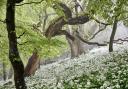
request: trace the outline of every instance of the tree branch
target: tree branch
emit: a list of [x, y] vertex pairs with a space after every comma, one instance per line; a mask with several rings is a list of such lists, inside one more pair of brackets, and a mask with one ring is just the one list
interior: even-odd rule
[[16, 6], [21, 6], [31, 4], [39, 4], [45, 0], [42, 0], [38, 2], [30, 2], [19, 4], [14, 5]]
[[82, 24], [83, 24], [89, 21], [90, 20], [88, 16], [84, 15], [76, 17], [73, 18], [69, 18], [67, 21], [67, 24], [71, 25]]
[[17, 39], [21, 38], [25, 33], [25, 30], [22, 34], [17, 37]]
[[77, 35], [76, 36], [83, 42], [89, 45], [93, 45], [102, 46], [107, 46], [107, 44], [101, 44], [97, 42], [91, 42], [87, 41], [80, 36], [78, 31], [77, 30]]
[[114, 42], [123, 41], [124, 42], [128, 42], [128, 40], [126, 39], [122, 39], [118, 38], [120, 39], [114, 40]]
[[95, 33], [93, 35], [89, 40], [94, 39], [92, 38], [96, 38], [94, 37], [101, 32], [106, 29], [107, 25], [106, 24], [104, 28], [100, 29]]
[[110, 25], [112, 24], [108, 23], [105, 23], [100, 21], [93, 17], [91, 18], [97, 22], [97, 23], [105, 25], [105, 26]]
[[50, 24], [45, 33], [45, 35], [48, 39], [49, 38], [56, 36], [57, 33], [58, 35], [59, 31], [61, 31], [63, 26], [67, 24], [70, 25], [83, 24], [89, 21], [90, 20], [89, 16], [84, 14], [84, 15], [79, 16], [75, 17], [72, 17], [72, 14], [70, 8], [66, 6], [66, 5], [62, 3], [58, 3], [63, 10], [64, 13], [66, 17], [66, 18], [65, 20], [64, 16], [60, 17], [54, 21], [54, 22]]
[[[114, 43], [116, 43], [120, 41], [122, 41], [118, 44], [120, 44], [124, 42], [128, 42], [128, 37], [126, 37], [123, 39], [120, 38], [116, 40], [113, 40]], [[110, 42], [103, 41], [108, 44]]]
[[27, 42], [19, 43], [17, 41], [18, 45], [23, 45], [30, 42], [31, 41], [25, 41]]
[[64, 35], [73, 41], [76, 39], [67, 31], [65, 30], [61, 30], [57, 32], [59, 33], [55, 35]]
[[72, 18], [72, 13], [70, 9], [67, 5], [62, 3], [58, 3], [59, 5], [62, 9], [62, 10], [64, 13], [67, 19], [68, 18]]

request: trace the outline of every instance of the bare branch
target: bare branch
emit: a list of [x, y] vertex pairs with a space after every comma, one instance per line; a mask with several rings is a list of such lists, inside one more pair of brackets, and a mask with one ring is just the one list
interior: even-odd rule
[[81, 10], [84, 11], [81, 5], [79, 4], [81, 3], [76, 0], [74, 0], [75, 4], [75, 10], [78, 14], [77, 8], [80, 7]]
[[128, 42], [128, 39], [120, 39], [120, 38], [116, 40], [113, 41], [116, 42], [120, 41], [127, 42]]
[[16, 6], [21, 6], [31, 4], [39, 4], [45, 0], [42, 0], [38, 2], [30, 2], [19, 4], [14, 5]]
[[94, 17], [91, 17], [91, 19], [95, 20], [97, 23], [102, 24], [106, 26], [107, 25], [112, 25], [109, 23], [105, 23], [100, 21]]
[[80, 36], [78, 32], [76, 33], [78, 33], [77, 37], [83, 42], [89, 45], [93, 45], [102, 46], [107, 46], [107, 44], [101, 44], [97, 42], [91, 42], [87, 41]]
[[105, 25], [105, 27], [101, 29], [100, 29], [94, 34], [93, 35], [89, 40], [94, 39], [92, 38], [96, 38], [94, 37], [101, 32], [106, 29], [107, 25]]
[[[123, 39], [120, 38], [116, 40], [113, 40], [114, 43], [117, 43], [122, 44], [124, 42], [128, 42], [128, 37], [126, 37]], [[104, 41], [106, 43], [110, 43], [105, 41]]]
[[21, 38], [25, 33], [25, 30], [22, 34], [17, 37], [17, 39]]
[[17, 41], [18, 45], [26, 45], [24, 44], [31, 42], [29, 41], [25, 41], [27, 42], [19, 43]]
[[61, 8], [64, 8], [62, 9], [67, 19], [68, 18], [72, 18], [72, 13], [70, 9], [67, 5], [62, 3], [58, 3]]

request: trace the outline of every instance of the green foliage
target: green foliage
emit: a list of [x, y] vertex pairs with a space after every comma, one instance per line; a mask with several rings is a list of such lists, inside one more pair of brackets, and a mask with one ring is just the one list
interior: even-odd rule
[[6, 0], [0, 0], [0, 8], [5, 4]]
[[100, 87], [101, 85], [102, 87], [103, 81], [98, 78], [100, 75], [98, 71], [97, 71], [93, 73], [88, 75], [87, 74], [83, 74], [83, 75], [79, 77], [75, 77], [75, 78], [69, 81], [65, 81], [63, 82], [64, 86], [64, 89], [99, 89]]
[[[18, 40], [22, 43], [23, 43], [27, 41], [29, 42], [24, 45], [18, 45], [23, 49], [25, 45], [25, 51], [24, 51], [27, 55], [26, 51], [27, 53], [27, 51], [32, 52], [33, 48], [35, 47], [39, 49], [40, 54], [42, 58], [46, 58], [53, 57], [60, 54], [57, 54], [62, 52], [62, 50], [60, 50], [63, 46], [65, 49], [66, 45], [66, 44], [63, 39], [63, 37], [59, 39], [52, 39], [49, 43], [48, 39], [47, 39], [41, 34], [36, 31], [37, 30], [33, 28], [33, 24], [34, 24], [38, 23], [39, 19], [39, 15], [42, 15], [43, 13], [42, 9], [43, 10], [48, 7], [46, 7], [46, 2], [44, 2], [42, 3], [37, 5], [35, 4], [27, 5], [19, 7], [17, 7], [16, 14], [16, 22], [17, 26], [19, 26], [22, 28], [17, 28], [17, 31], [18, 35], [22, 34], [25, 30], [25, 35]], [[55, 0], [47, 0], [47, 4], [53, 3], [54, 2], [58, 0], [53, 1]], [[29, 0], [28, 2], [30, 2]], [[63, 41], [61, 41], [62, 39]], [[43, 21], [43, 18], [42, 19]]]
[[110, 89], [108, 88], [113, 89], [128, 89], [128, 66], [127, 62], [128, 64], [127, 56], [128, 52], [126, 50], [124, 54], [113, 54], [112, 59], [114, 60], [110, 61], [106, 61], [108, 62], [106, 63], [110, 65], [108, 69], [105, 73], [102, 73], [98, 71], [93, 71], [87, 74], [88, 73], [86, 73], [79, 77], [76, 77], [70, 80], [66, 81], [63, 82], [64, 89]]
[[[20, 6], [16, 6], [16, 16], [15, 20], [16, 24], [16, 29], [17, 37], [20, 37], [16, 40], [18, 41], [18, 46], [21, 58], [24, 62], [25, 64], [28, 60], [28, 59], [32, 54], [34, 48], [37, 48], [39, 52], [40, 59], [45, 59], [52, 58], [59, 55], [64, 52], [64, 51], [67, 47], [67, 45], [65, 41], [64, 37], [57, 37], [53, 39], [50, 41], [46, 38], [40, 33], [35, 29], [34, 30], [33, 25], [38, 23], [39, 21], [39, 16], [44, 14], [43, 10], [47, 8], [46, 6], [46, 2], [45, 1], [39, 4], [33, 4]], [[0, 60], [2, 61], [3, 59], [6, 60], [8, 60], [8, 40], [6, 28], [6, 24], [1, 22], [0, 23], [0, 56], [1, 56]], [[6, 0], [0, 0], [0, 11], [1, 15], [0, 16], [0, 20], [4, 20], [6, 15], [5, 16], [6, 12], [5, 8], [6, 6]], [[24, 2], [30, 2], [35, 0], [24, 0]], [[52, 10], [50, 9], [47, 10], [51, 12]], [[51, 2], [54, 0], [47, 0]], [[8, 61], [7, 62], [7, 64], [9, 64]], [[39, 0], [36, 2], [41, 1]], [[24, 34], [21, 36], [19, 35]], [[43, 17], [42, 20], [44, 19]]]
[[89, 12], [89, 13], [99, 17], [100, 18], [101, 18], [107, 22], [112, 23], [115, 16], [117, 16], [119, 21], [124, 19], [124, 17], [125, 19], [127, 14], [128, 16], [128, 13], [126, 12], [128, 12], [126, 8], [128, 8], [128, 1], [126, 0], [89, 0], [88, 3], [87, 8], [87, 12]]

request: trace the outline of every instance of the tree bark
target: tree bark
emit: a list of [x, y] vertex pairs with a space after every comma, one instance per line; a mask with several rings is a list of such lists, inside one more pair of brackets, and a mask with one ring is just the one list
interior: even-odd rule
[[84, 53], [84, 49], [82, 45], [80, 40], [79, 39], [76, 35], [77, 33], [76, 32], [73, 34], [72, 35], [74, 38], [74, 40], [73, 40], [67, 36], [66, 37], [67, 40], [69, 44], [71, 51], [71, 58], [73, 58], [77, 57], [83, 53]]
[[6, 69], [6, 65], [4, 59], [3, 61], [3, 78], [5, 82], [7, 77]]
[[109, 48], [109, 52], [112, 52], [113, 50], [113, 43], [116, 32], [117, 28], [117, 24], [118, 22], [116, 16], [115, 18], [112, 31], [110, 38]]
[[[76, 36], [81, 34], [77, 33], [77, 31], [82, 31], [83, 29], [82, 30], [82, 25], [78, 25], [76, 29], [76, 31], [72, 32], [71, 31], [73, 29], [70, 29], [70, 35], [72, 35], [74, 38], [74, 40], [71, 40], [70, 37], [69, 39], [67, 35], [66, 37], [70, 46], [71, 52], [71, 58], [77, 57], [83, 53], [85, 52], [83, 46], [82, 42], [81, 41], [81, 40]], [[78, 11], [79, 3], [78, 4], [77, 0], [75, 0], [75, 8], [76, 18], [75, 19], [73, 17], [72, 20], [70, 18], [68, 21], [70, 24], [71, 25], [75, 24], [79, 19], [80, 22], [80, 24], [83, 19], [84, 19], [84, 20], [88, 18], [78, 17], [78, 13], [82, 10]], [[77, 20], [74, 20], [76, 19], [77, 17]]]
[[34, 49], [32, 56], [30, 57], [27, 64], [25, 68], [24, 76], [27, 77], [35, 74], [36, 71], [39, 67], [39, 58], [37, 49]]
[[20, 2], [21, 0], [18, 1], [18, 0], [15, 2], [15, 0], [7, 0], [6, 11], [6, 22], [8, 35], [9, 43], [9, 59], [13, 67], [14, 71], [14, 78], [16, 89], [25, 89], [27, 88], [25, 83], [24, 76], [24, 66], [22, 61], [20, 57], [17, 45], [17, 40], [15, 28], [15, 3]]

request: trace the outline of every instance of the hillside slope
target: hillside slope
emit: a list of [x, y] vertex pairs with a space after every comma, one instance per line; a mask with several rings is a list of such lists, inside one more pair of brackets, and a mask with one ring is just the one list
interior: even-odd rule
[[122, 44], [124, 45], [115, 45], [114, 52], [110, 53], [108, 53], [108, 46], [104, 47], [96, 48], [90, 51], [89, 53], [81, 55], [79, 58], [71, 59], [66, 59], [58, 61], [54, 63], [42, 66], [41, 67], [35, 74], [34, 76], [27, 78], [26, 79], [28, 89], [128, 89], [128, 48], [127, 44]]

